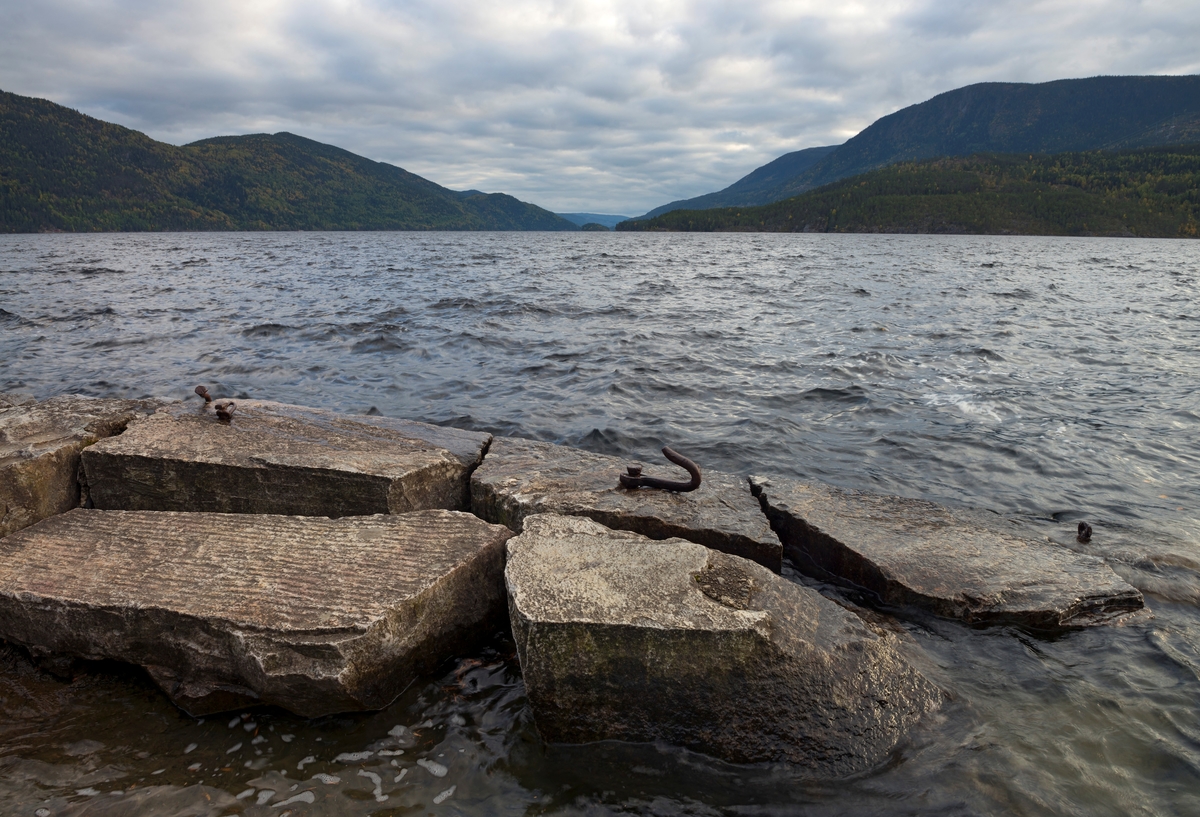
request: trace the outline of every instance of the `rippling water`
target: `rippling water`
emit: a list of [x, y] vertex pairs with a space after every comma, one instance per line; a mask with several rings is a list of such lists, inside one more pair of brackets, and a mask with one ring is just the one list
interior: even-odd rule
[[[809, 782], [788, 767], [733, 766], [662, 746], [549, 746], [534, 731], [510, 644], [502, 633], [485, 652], [454, 661], [381, 714], [303, 722], [276, 710], [197, 722], [176, 712], [140, 674], [110, 667], [68, 683], [36, 673], [17, 652], [4, 654], [0, 685], [0, 798], [26, 814], [365, 814], [435, 813], [940, 814], [1200, 814], [1200, 396], [1200, 243], [1175, 241], [917, 236], [368, 233], [0, 236], [0, 391], [184, 398], [201, 382], [218, 395], [253, 397], [409, 418], [559, 442], [651, 461], [666, 443], [711, 468], [795, 476], [998, 511], [1028, 534], [1097, 553], [1146, 594], [1151, 614], [1123, 625], [1046, 639], [1010, 628], [976, 630], [910, 613], [900, 619], [910, 657], [952, 695], [879, 770], [834, 785]], [[1090, 546], [1072, 539], [1079, 518], [1097, 531]], [[418, 759], [447, 767], [436, 777]]]

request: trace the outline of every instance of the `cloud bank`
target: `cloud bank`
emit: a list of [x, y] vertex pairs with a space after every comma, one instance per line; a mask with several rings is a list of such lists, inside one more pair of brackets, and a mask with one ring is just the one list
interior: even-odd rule
[[659, 204], [720, 189], [760, 165], [792, 149], [843, 142], [877, 118], [941, 92], [979, 81], [1036, 82], [1101, 74], [1192, 74], [1200, 71], [1200, 5], [1188, 0], [921, 0], [719, 2], [712, 0], [229, 0], [154, 2], [147, 0], [0, 0], [0, 89], [55, 101], [177, 144], [209, 136], [287, 130], [395, 164], [452, 188], [505, 192], [560, 212], [582, 211], [639, 214]]

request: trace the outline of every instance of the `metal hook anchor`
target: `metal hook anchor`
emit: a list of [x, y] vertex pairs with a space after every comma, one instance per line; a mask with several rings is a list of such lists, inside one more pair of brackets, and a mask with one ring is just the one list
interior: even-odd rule
[[226, 424], [230, 424], [236, 405], [234, 401], [227, 400], [213, 404], [218, 420]]
[[205, 402], [202, 410], [206, 410], [211, 403], [219, 421], [225, 424], [231, 423], [233, 414], [236, 407], [236, 402], [229, 400], [225, 400], [213, 403], [213, 399], [207, 388], [203, 385], [199, 385], [194, 388], [195, 393], [203, 398]]
[[626, 473], [619, 476], [620, 485], [625, 488], [632, 489], [643, 487], [657, 488], [677, 492], [689, 492], [697, 489], [701, 483], [701, 471], [697, 464], [668, 447], [663, 447], [662, 452], [667, 459], [687, 470], [691, 477], [688, 482], [666, 480], [653, 477], [641, 476], [642, 467], [638, 465], [629, 466]]

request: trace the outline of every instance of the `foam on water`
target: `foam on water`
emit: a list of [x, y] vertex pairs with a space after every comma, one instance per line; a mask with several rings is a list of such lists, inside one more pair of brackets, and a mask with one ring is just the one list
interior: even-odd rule
[[[1021, 533], [1106, 558], [1122, 576], [1146, 592], [1151, 613], [1122, 625], [1046, 638], [1005, 627], [981, 630], [905, 612], [898, 622], [909, 657], [951, 696], [877, 771], [834, 784], [812, 781], [793, 768], [731, 765], [667, 746], [546, 746], [534, 728], [511, 643], [502, 632], [480, 654], [455, 659], [382, 712], [305, 721], [271, 709], [205, 722], [180, 714], [140, 673], [108, 665], [67, 682], [42, 674], [18, 651], [0, 648], [0, 799], [19, 813], [79, 814], [108, 800], [153, 814], [280, 814], [285, 801], [303, 815], [403, 813], [440, 805], [464, 814], [592, 813], [699, 814], [1180, 814], [1193, 812], [1200, 793], [1200, 734], [1195, 717], [1200, 683], [1200, 314], [1195, 306], [1200, 244], [1176, 241], [975, 237], [566, 234], [192, 234], [182, 235], [0, 236], [0, 391], [188, 398], [197, 382], [223, 397], [271, 399], [537, 438], [641, 460], [668, 444], [711, 469], [802, 477], [996, 511]], [[1074, 541], [1080, 519], [1095, 528], [1089, 544]]]

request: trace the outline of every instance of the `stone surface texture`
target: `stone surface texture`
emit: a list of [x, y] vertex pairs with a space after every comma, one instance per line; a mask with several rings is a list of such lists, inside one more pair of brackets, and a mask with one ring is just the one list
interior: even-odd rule
[[152, 413], [164, 403], [156, 400], [99, 399], [73, 395], [59, 396], [36, 404], [26, 396], [3, 395], [0, 404], [0, 538], [45, 518], [79, 506], [81, 501], [80, 458], [81, 451], [101, 439], [120, 433], [133, 419]]
[[538, 728], [549, 741], [586, 742], [610, 739], [669, 742], [737, 762], [788, 762], [807, 768], [814, 776], [837, 777], [877, 766], [883, 762], [909, 727], [940, 703], [943, 695], [899, 654], [895, 637], [870, 631], [858, 618], [812, 590], [793, 583], [752, 562], [679, 539], [656, 541], [628, 532], [613, 531], [584, 518], [534, 514], [524, 520], [524, 533], [509, 541], [506, 574], [510, 617], [527, 692]]
[[479, 463], [492, 435], [375, 416], [341, 415], [327, 411], [254, 400], [238, 400], [232, 423], [224, 424], [197, 399], [179, 404], [133, 424], [120, 437], [88, 449], [83, 462], [95, 507], [105, 509], [258, 513], [336, 517], [440, 508], [467, 510], [469, 472]]
[[[509, 438], [495, 438], [482, 465], [474, 472], [471, 482], [472, 511], [483, 518], [521, 532], [524, 518], [543, 513], [588, 517], [608, 527], [636, 532], [654, 539], [678, 537], [718, 550], [747, 558], [779, 572], [782, 565], [782, 546], [766, 520], [745, 478], [704, 469], [701, 487], [693, 492], [680, 493], [648, 488], [629, 490], [619, 487], [618, 476], [625, 471], [629, 461], [548, 443]], [[660, 475], [673, 479], [687, 478], [682, 470], [664, 461], [646, 469], [646, 475]]]
[[784, 479], [752, 478], [753, 487], [792, 561], [806, 574], [868, 590], [887, 605], [911, 605], [972, 623], [1014, 623], [1037, 629], [1054, 629], [1095, 624], [1143, 608], [1143, 598], [1136, 589], [1119, 578], [1102, 560], [1049, 543], [1020, 538], [963, 513], [926, 501], [861, 492]]
[[33, 404], [37, 402], [34, 396], [26, 393], [0, 393], [0, 409], [34, 405]]
[[513, 533], [465, 513], [440, 510], [335, 519], [326, 518], [75, 509], [0, 540], [0, 637], [42, 653], [124, 661], [145, 667], [173, 701], [193, 716], [258, 703], [278, 705], [304, 716], [384, 707], [411, 681], [457, 651], [468, 649], [504, 622], [504, 543]]

